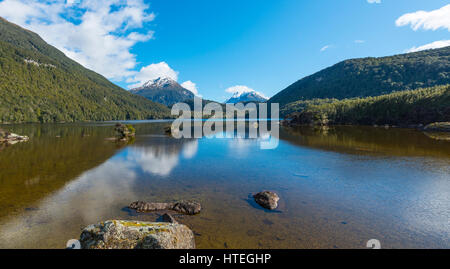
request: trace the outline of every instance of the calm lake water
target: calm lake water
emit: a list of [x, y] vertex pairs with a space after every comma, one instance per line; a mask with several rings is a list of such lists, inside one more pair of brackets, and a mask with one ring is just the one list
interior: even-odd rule
[[[197, 216], [174, 215], [178, 221], [189, 226], [195, 233], [197, 248], [365, 248], [369, 239], [380, 239], [383, 248], [450, 248], [450, 142], [434, 140], [421, 132], [413, 130], [364, 127], [337, 127], [326, 130], [316, 130], [308, 128], [281, 128], [278, 148], [271, 150], [261, 150], [259, 139], [174, 139], [164, 135], [163, 128], [170, 123], [145, 122], [136, 124], [137, 136], [133, 144], [120, 145], [104, 139], [113, 136], [113, 124], [10, 125], [2, 127], [16, 133], [30, 136], [30, 141], [0, 149], [0, 248], [64, 248], [68, 239], [79, 238], [82, 227], [109, 219], [156, 220], [161, 213], [136, 214], [125, 207], [132, 202], [138, 200], [161, 202], [181, 200], [195, 200], [202, 203], [204, 210]], [[271, 212], [263, 209], [254, 203], [250, 195], [263, 190], [274, 190], [281, 198], [278, 210]]]

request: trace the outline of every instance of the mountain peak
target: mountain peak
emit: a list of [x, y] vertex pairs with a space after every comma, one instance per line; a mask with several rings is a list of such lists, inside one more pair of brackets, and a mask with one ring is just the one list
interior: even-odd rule
[[130, 92], [145, 97], [150, 100], [163, 104], [167, 106], [171, 106], [176, 103], [185, 101], [190, 100], [194, 98], [194, 94], [189, 90], [180, 85], [179, 83], [172, 79], [167, 77], [160, 77], [149, 81], [145, 83], [140, 87], [131, 90]]
[[231, 103], [250, 102], [266, 102], [268, 99], [260, 93], [254, 90], [250, 89], [245, 89], [247, 90], [238, 90], [233, 93], [232, 97], [225, 102], [226, 103]]
[[158, 78], [151, 80], [150, 80], [143, 84], [144, 85], [139, 88], [162, 88], [172, 86], [178, 86], [178, 83], [174, 80], [170, 78], [166, 77], [158, 77]]

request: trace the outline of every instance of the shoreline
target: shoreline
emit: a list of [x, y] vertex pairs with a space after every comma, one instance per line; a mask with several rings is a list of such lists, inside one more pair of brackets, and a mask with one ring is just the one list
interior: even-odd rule
[[284, 120], [280, 123], [284, 127], [301, 127], [322, 128], [339, 127], [343, 126], [348, 127], [365, 127], [382, 128], [387, 129], [391, 128], [406, 129], [414, 129], [418, 131], [431, 132], [435, 133], [436, 132], [443, 132], [445, 133], [450, 132], [450, 127], [429, 127], [436, 124], [438, 125], [443, 124], [450, 124], [449, 122], [442, 122], [432, 123], [427, 125], [421, 124], [399, 125], [378, 125], [376, 124], [372, 125], [350, 124], [329, 124], [325, 125], [305, 124], [294, 124], [290, 123]]

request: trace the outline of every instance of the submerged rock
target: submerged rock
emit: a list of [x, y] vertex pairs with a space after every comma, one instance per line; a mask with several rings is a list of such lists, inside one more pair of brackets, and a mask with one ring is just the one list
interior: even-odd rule
[[82, 232], [80, 236], [81, 249], [194, 249], [195, 245], [194, 234], [187, 226], [175, 223], [157, 223], [120, 220], [111, 220], [88, 226]]
[[24, 142], [29, 140], [29, 137], [27, 136], [22, 136], [12, 133], [10, 133], [1, 129], [0, 130], [0, 144], [15, 144], [20, 142]]
[[138, 201], [130, 204], [129, 208], [137, 211], [138, 212], [148, 212], [162, 210], [173, 210], [182, 213], [190, 215], [194, 215], [200, 213], [201, 209], [201, 204], [197, 202], [188, 201], [184, 201], [173, 203], [158, 203]]
[[269, 191], [265, 191], [258, 193], [253, 196], [255, 200], [256, 203], [267, 209], [273, 210], [277, 208], [279, 199], [280, 199], [276, 193]]

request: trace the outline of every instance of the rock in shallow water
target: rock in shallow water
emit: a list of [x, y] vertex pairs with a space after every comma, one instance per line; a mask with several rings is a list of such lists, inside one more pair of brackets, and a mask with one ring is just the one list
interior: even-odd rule
[[117, 123], [115, 127], [116, 135], [117, 139], [120, 141], [126, 141], [130, 140], [135, 137], [135, 130], [133, 126], [131, 125], [126, 125], [119, 123]]
[[157, 203], [138, 201], [130, 204], [129, 208], [137, 211], [138, 212], [148, 212], [162, 210], [173, 210], [182, 213], [190, 215], [194, 215], [200, 213], [201, 209], [201, 204], [197, 202], [188, 201], [184, 201], [173, 203]]
[[194, 215], [200, 213], [201, 209], [201, 204], [196, 202], [188, 201], [184, 201], [182, 202], [178, 202], [173, 205], [172, 210], [173, 210], [186, 214], [190, 215]]
[[173, 216], [167, 213], [165, 213], [165, 214], [161, 216], [161, 218], [162, 222], [173, 223], [178, 223]]
[[280, 199], [276, 193], [269, 191], [265, 191], [258, 193], [253, 196], [255, 200], [256, 203], [267, 209], [273, 210], [277, 208], [279, 199]]
[[130, 209], [133, 209], [137, 211], [138, 212], [148, 212], [162, 210], [171, 210], [173, 206], [173, 204], [171, 203], [154, 203], [139, 201], [138, 201], [131, 203], [129, 206]]
[[0, 145], [1, 143], [8, 144], [16, 144], [16, 143], [28, 141], [30, 139], [26, 136], [22, 136], [12, 133], [7, 132], [0, 129]]
[[195, 245], [194, 234], [187, 226], [176, 223], [159, 223], [118, 220], [111, 220], [88, 226], [82, 232], [80, 238], [81, 248], [86, 249], [194, 249]]

